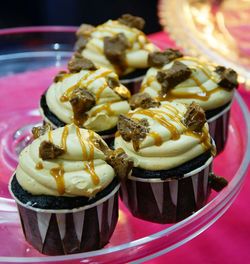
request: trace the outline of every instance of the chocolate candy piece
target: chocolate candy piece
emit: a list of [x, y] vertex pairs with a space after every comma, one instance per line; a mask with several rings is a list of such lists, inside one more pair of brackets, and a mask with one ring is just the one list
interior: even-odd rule
[[180, 51], [173, 49], [166, 49], [166, 50], [162, 52], [160, 51], [153, 52], [148, 55], [148, 65], [151, 67], [161, 67], [175, 59], [182, 57], [183, 55]]
[[136, 16], [134, 16], [130, 14], [124, 14], [117, 20], [121, 23], [126, 25], [130, 27], [134, 27], [140, 30], [142, 30], [143, 29], [145, 24], [145, 20], [143, 18]]
[[215, 72], [219, 74], [220, 75], [220, 79], [218, 83], [218, 85], [226, 89], [231, 90], [238, 87], [237, 74], [234, 70], [230, 68], [226, 68], [222, 66], [217, 66], [215, 70]]
[[32, 132], [34, 139], [35, 139], [43, 135], [47, 132], [51, 130], [52, 130], [52, 128], [50, 124], [48, 123], [47, 123], [42, 126], [34, 127], [32, 128]]
[[75, 53], [71, 59], [68, 63], [68, 68], [71, 73], [76, 73], [81, 71], [82, 70], [96, 70], [96, 68], [92, 61], [86, 58], [81, 56], [79, 53]]
[[120, 84], [119, 80], [113, 77], [108, 77], [110, 76], [106, 77], [106, 80], [110, 88], [114, 89], [116, 87], [120, 86]]
[[162, 93], [163, 95], [167, 93], [169, 89], [174, 88], [175, 86], [189, 78], [192, 72], [191, 71], [186, 65], [178, 61], [175, 61], [173, 65], [170, 69], [166, 70], [161, 70], [157, 72], [156, 78], [158, 82], [162, 85]]
[[135, 121], [123, 115], [119, 115], [117, 126], [120, 133], [122, 137], [125, 141], [132, 141], [135, 151], [139, 151], [139, 144], [146, 136], [149, 131], [148, 125], [149, 127], [148, 121], [145, 119], [140, 120], [139, 122], [135, 122]]
[[65, 150], [64, 149], [60, 147], [55, 145], [52, 143], [48, 141], [42, 141], [39, 147], [39, 157], [40, 157], [44, 160], [48, 160], [57, 158], [59, 156], [64, 154], [65, 152]]
[[55, 76], [53, 81], [56, 83], [62, 81], [64, 76], [66, 76], [64, 75], [68, 73], [67, 72], [62, 70], [63, 71], [59, 71], [56, 76]]
[[74, 115], [74, 119], [79, 121], [83, 121], [84, 120], [86, 116], [85, 113], [92, 108], [95, 104], [95, 97], [88, 91], [82, 88], [78, 88], [76, 89], [75, 89], [70, 97], [70, 102], [72, 106]]
[[133, 166], [133, 162], [126, 154], [123, 149], [119, 148], [113, 151], [111, 149], [107, 154], [106, 160], [108, 164], [109, 164], [113, 167], [115, 171], [117, 176], [122, 180], [126, 179], [130, 171], [132, 170]]
[[120, 33], [112, 37], [105, 37], [104, 40], [104, 53], [108, 60], [113, 64], [121, 66], [124, 66], [125, 62], [125, 50], [130, 47], [130, 45], [126, 37], [123, 33]]
[[212, 173], [209, 176], [209, 184], [211, 188], [217, 192], [221, 191], [224, 188], [228, 185], [228, 181], [224, 178], [216, 175]]
[[201, 132], [204, 125], [206, 121], [206, 118], [204, 110], [196, 103], [194, 102], [192, 102], [189, 106], [184, 116], [184, 118], [183, 122], [187, 128], [188, 127], [191, 130], [197, 132]]
[[147, 109], [153, 107], [158, 107], [160, 106], [160, 102], [158, 102], [151, 97], [148, 93], [137, 93], [132, 96], [129, 102], [132, 110], [136, 108], [140, 108]]
[[86, 46], [88, 42], [89, 38], [82, 36], [80, 36], [77, 40], [75, 46], [76, 50], [79, 52], [80, 52], [84, 49], [85, 49]]
[[78, 37], [82, 36], [86, 37], [84, 36], [90, 36], [90, 34], [94, 31], [95, 27], [89, 24], [81, 24], [76, 33], [77, 38]]

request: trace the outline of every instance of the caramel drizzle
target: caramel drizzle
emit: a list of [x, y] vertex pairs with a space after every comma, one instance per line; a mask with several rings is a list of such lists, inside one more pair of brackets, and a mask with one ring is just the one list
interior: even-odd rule
[[163, 141], [163, 140], [159, 133], [152, 131], [149, 133], [149, 137], [150, 136], [154, 139], [154, 143], [157, 147], [158, 146], [162, 145]]
[[64, 175], [64, 170], [63, 165], [60, 165], [60, 166], [56, 168], [52, 168], [50, 171], [50, 173], [54, 178], [56, 182], [57, 186], [58, 193], [61, 195], [65, 192]]
[[149, 88], [153, 81], [154, 82], [156, 80], [155, 76], [149, 76], [144, 84], [143, 83], [140, 89], [140, 92], [144, 92], [144, 90], [145, 90], [148, 86]]
[[89, 139], [91, 143], [89, 146], [90, 147], [89, 152], [89, 158], [87, 155], [86, 147], [81, 134], [79, 127], [76, 127], [76, 130], [77, 136], [81, 145], [83, 157], [83, 160], [89, 162], [84, 163], [85, 170], [89, 173], [91, 177], [93, 182], [95, 185], [99, 184], [100, 180], [99, 178], [95, 172], [94, 167], [94, 160], [93, 162], [94, 156], [94, 146], [92, 141], [94, 137], [94, 132], [90, 132], [90, 136]]
[[102, 111], [106, 111], [107, 112], [109, 116], [115, 115], [115, 113], [111, 108], [111, 104], [113, 103], [108, 102], [110, 103], [107, 103], [103, 105], [100, 107], [99, 107], [92, 112], [90, 113], [89, 117], [91, 117], [96, 115]]
[[106, 82], [97, 90], [96, 95], [96, 101], [98, 102], [102, 93], [108, 86]]
[[52, 132], [52, 130], [49, 130], [48, 133], [48, 138], [49, 142], [53, 143]]
[[[69, 101], [69, 99], [73, 91], [77, 88], [83, 88], [87, 87], [96, 80], [100, 78], [104, 77], [111, 73], [112, 73], [112, 71], [107, 69], [107, 70], [102, 72], [94, 77], [94, 78], [89, 78], [91, 79], [87, 81], [87, 80], [89, 77], [93, 77], [92, 75], [93, 75], [97, 72], [95, 71], [90, 71], [83, 76], [76, 84], [68, 88], [63, 94], [60, 98], [60, 101], [63, 102]], [[85, 83], [82, 82], [86, 81]]]
[[[139, 109], [132, 113], [133, 114], [140, 114], [145, 115], [149, 117], [150, 117], [155, 120], [163, 126], [170, 131], [172, 140], [173, 139], [176, 140], [180, 138], [180, 135], [176, 127], [167, 120], [161, 115], [163, 112], [150, 110], [144, 109]], [[169, 114], [164, 112], [164, 115], [165, 114], [169, 116]]]
[[35, 167], [37, 170], [41, 170], [45, 167], [43, 167], [43, 163], [42, 162], [38, 162]]
[[67, 151], [67, 147], [66, 143], [69, 131], [68, 130], [68, 126], [65, 126], [62, 133], [61, 142], [61, 146], [65, 151], [65, 152]]

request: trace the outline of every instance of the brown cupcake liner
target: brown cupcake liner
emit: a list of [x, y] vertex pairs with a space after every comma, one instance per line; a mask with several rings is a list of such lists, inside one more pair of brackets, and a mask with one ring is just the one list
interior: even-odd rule
[[114, 231], [118, 218], [118, 195], [119, 185], [110, 193], [110, 194], [93, 204], [70, 210], [50, 210], [35, 208], [25, 204], [23, 204], [18, 200], [16, 198], [10, 189], [11, 194], [16, 201], [24, 235], [27, 241], [35, 248], [42, 253], [48, 255], [60, 255], [77, 253], [100, 249], [106, 245]]
[[210, 193], [210, 188], [208, 184], [208, 177], [212, 170], [212, 156], [203, 166], [189, 173], [178, 179], [173, 178], [163, 181], [159, 179], [147, 179], [141, 178], [131, 175], [126, 182], [121, 183], [120, 195], [123, 202], [134, 216], [141, 219], [152, 222], [164, 224], [177, 222], [189, 216], [204, 206]]
[[229, 124], [230, 114], [231, 104], [229, 104], [222, 112], [207, 120], [209, 127], [209, 132], [212, 138], [214, 139], [217, 151], [217, 154], [221, 153], [224, 149], [227, 141], [228, 136]]

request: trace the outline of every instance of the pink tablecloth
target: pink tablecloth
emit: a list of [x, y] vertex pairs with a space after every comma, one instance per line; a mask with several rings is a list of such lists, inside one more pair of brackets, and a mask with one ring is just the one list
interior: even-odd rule
[[[226, 263], [230, 263], [234, 264], [241, 263], [250, 263], [250, 182], [250, 168], [248, 168], [247, 177], [241, 192], [227, 212], [214, 224], [206, 231], [194, 239], [173, 251], [147, 262], [149, 264], [172, 263], [179, 264], [183, 263], [184, 264], [190, 263], [194, 264], [209, 263], [217, 264]], [[165, 33], [157, 33], [153, 35], [153, 39], [162, 47], [174, 44]], [[244, 99], [250, 110], [250, 92], [242, 90], [240, 92]]]

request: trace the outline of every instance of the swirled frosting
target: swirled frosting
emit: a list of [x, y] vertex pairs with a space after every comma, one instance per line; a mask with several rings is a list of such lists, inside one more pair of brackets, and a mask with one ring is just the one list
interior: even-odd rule
[[[99, 135], [91, 131], [79, 128], [72, 124], [46, 133], [35, 140], [21, 152], [19, 159], [19, 164], [16, 171], [16, 176], [19, 183], [25, 190], [34, 195], [72, 196], [84, 196], [89, 197], [93, 196], [98, 192], [102, 190], [111, 183], [115, 175], [114, 169], [105, 161], [105, 154], [95, 146], [92, 140], [97, 139], [102, 140]], [[64, 154], [55, 159], [47, 160], [41, 159], [39, 155], [39, 147], [42, 141], [49, 141], [65, 150]]]
[[[158, 50], [147, 38], [144, 33], [136, 28], [127, 26], [121, 23], [117, 20], [109, 20], [106, 22], [96, 27], [91, 33], [85, 48], [82, 51], [82, 55], [95, 63], [95, 65], [109, 68], [115, 71], [120, 75], [124, 75], [133, 71], [139, 68], [148, 68], [148, 53]], [[106, 57], [104, 51], [104, 37], [113, 37], [119, 33], [123, 33], [129, 42], [130, 46], [125, 52], [125, 61], [126, 67], [125, 71], [121, 73], [118, 68], [109, 61]]]
[[[67, 124], [77, 121], [73, 117], [73, 113], [72, 106], [69, 101], [70, 96], [75, 88], [83, 88], [90, 92], [94, 95], [96, 102], [95, 106], [86, 112], [86, 119], [81, 123], [77, 123], [78, 126], [84, 127], [98, 132], [108, 130], [114, 128], [116, 125], [119, 114], [126, 113], [130, 110], [129, 103], [116, 93], [108, 84], [107, 77], [115, 78], [118, 82], [118, 75], [106, 68], [99, 68], [95, 71], [83, 70], [77, 73], [69, 73], [64, 76], [61, 81], [52, 84], [47, 91], [46, 96], [46, 101], [50, 111], [56, 115], [60, 120]], [[121, 83], [119, 87], [129, 93], [129, 92]], [[42, 108], [41, 110], [43, 115]]]
[[160, 107], [145, 109], [139, 108], [129, 112], [127, 116], [135, 120], [140, 120], [147, 119], [149, 125], [148, 127], [149, 131], [144, 140], [140, 142], [140, 146], [138, 152], [134, 148], [132, 142], [125, 141], [119, 133], [116, 135], [115, 142], [115, 148], [122, 147], [129, 157], [133, 158], [135, 166], [146, 170], [150, 170], [154, 171], [159, 170], [167, 170], [178, 166], [198, 156], [212, 148], [211, 144], [211, 140], [208, 129], [207, 123], [203, 126], [202, 131], [198, 133], [190, 130], [183, 123], [183, 119], [187, 109], [187, 105], [176, 102], [169, 102], [162, 102]]
[[[152, 97], [157, 98], [161, 100], [175, 101], [189, 104], [194, 101], [198, 103], [204, 110], [210, 110], [215, 109], [226, 104], [232, 100], [234, 93], [233, 89], [229, 90], [221, 87], [218, 84], [220, 77], [215, 71], [214, 67], [208, 65], [202, 62], [195, 58], [189, 57], [182, 57], [174, 60], [169, 63], [165, 64], [161, 69], [157, 68], [150, 68], [147, 73], [143, 81], [140, 91], [149, 93]], [[167, 94], [162, 97], [161, 95], [161, 84], [158, 82], [156, 77], [158, 70], [166, 70], [171, 68], [175, 60], [184, 64], [189, 67], [192, 72], [190, 77], [173, 88], [169, 90]]]

